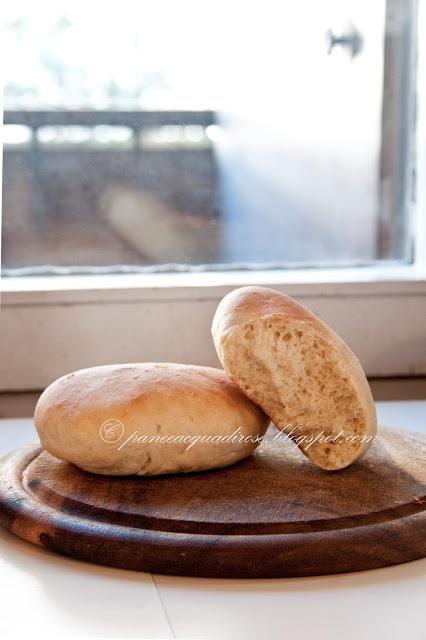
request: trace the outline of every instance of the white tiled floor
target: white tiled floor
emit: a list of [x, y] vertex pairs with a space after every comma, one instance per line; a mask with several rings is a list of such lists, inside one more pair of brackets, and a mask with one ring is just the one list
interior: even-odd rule
[[[367, 639], [424, 640], [426, 636], [426, 625], [423, 612], [426, 594], [426, 559], [414, 563], [368, 572], [325, 577], [251, 581], [245, 580], [232, 581], [182, 578], [167, 576], [153, 576], [157, 583], [176, 638], [191, 638], [246, 640], [328, 639], [362, 640]], [[409, 621], [410, 633], [406, 630]]]
[[[162, 638], [232, 640], [340, 639], [351, 640], [426, 640], [426, 620], [423, 612], [426, 599], [426, 559], [399, 566], [368, 572], [325, 577], [275, 580], [217, 580], [182, 578], [146, 574], [99, 567], [58, 556], [21, 541], [0, 528], [0, 637], [7, 639], [30, 637], [115, 638]], [[383, 424], [426, 432], [426, 402], [378, 403], [379, 421]], [[30, 420], [0, 420], [0, 454], [37, 438]]]
[[128, 638], [173, 638], [156, 586], [151, 575], [96, 566], [59, 556], [19, 540], [0, 527], [0, 637], [5, 640], [16, 638], [38, 638], [37, 632], [42, 631], [43, 638]]

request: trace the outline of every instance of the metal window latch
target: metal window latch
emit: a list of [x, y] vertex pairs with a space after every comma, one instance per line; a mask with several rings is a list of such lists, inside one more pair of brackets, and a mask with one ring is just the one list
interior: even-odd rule
[[353, 25], [350, 25], [350, 32], [337, 36], [333, 33], [332, 29], [328, 29], [325, 35], [327, 47], [327, 51], [329, 55], [332, 53], [335, 46], [340, 46], [348, 49], [352, 58], [359, 54], [363, 45], [363, 40], [362, 36]]

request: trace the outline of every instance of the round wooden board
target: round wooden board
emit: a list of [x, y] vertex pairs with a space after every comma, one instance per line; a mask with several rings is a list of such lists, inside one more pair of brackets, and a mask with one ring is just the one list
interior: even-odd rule
[[[92, 475], [56, 459], [33, 444], [3, 458], [0, 464], [0, 522], [19, 537], [57, 552], [90, 562], [129, 569], [190, 576], [262, 578], [330, 574], [363, 570], [398, 564], [426, 556], [426, 436], [381, 428], [379, 439], [362, 460], [343, 471], [325, 472], [315, 467], [288, 441], [264, 443], [251, 457], [231, 467], [208, 472], [172, 476], [119, 478]], [[271, 430], [269, 439], [278, 433]]]

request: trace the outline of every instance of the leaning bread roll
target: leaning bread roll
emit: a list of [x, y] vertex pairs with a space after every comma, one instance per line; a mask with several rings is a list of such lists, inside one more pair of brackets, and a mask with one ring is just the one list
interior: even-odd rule
[[325, 324], [310, 311], [287, 296], [268, 288], [258, 287], [245, 287], [232, 291], [220, 303], [213, 321], [212, 332], [217, 352], [223, 366], [230, 377], [243, 392], [263, 409], [277, 427], [287, 434], [314, 463], [325, 469], [331, 470], [344, 468], [362, 456], [374, 440], [377, 427], [375, 407], [367, 380], [359, 362], [347, 345]]
[[70, 373], [51, 384], [41, 395], [35, 410], [35, 423], [43, 448], [56, 457], [94, 473], [114, 475], [150, 475], [205, 470], [232, 464], [246, 457], [255, 449], [269, 424], [269, 420], [247, 397], [240, 393], [223, 371], [212, 368], [174, 364], [145, 363], [94, 367]]

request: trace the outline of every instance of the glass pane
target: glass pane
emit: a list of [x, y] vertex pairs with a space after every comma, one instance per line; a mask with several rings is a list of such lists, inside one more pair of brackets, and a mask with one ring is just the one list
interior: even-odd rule
[[3, 35], [6, 46], [3, 183], [2, 265], [5, 274], [124, 269], [168, 270], [198, 268], [282, 267], [369, 264], [378, 260], [407, 261], [412, 259], [409, 212], [412, 189], [412, 144], [414, 128], [416, 2], [412, 1], [331, 0], [288, 2], [218, 3], [154, 0], [135, 2], [123, 0], [119, 6], [84, 2], [15, 2], [4, 8]]

